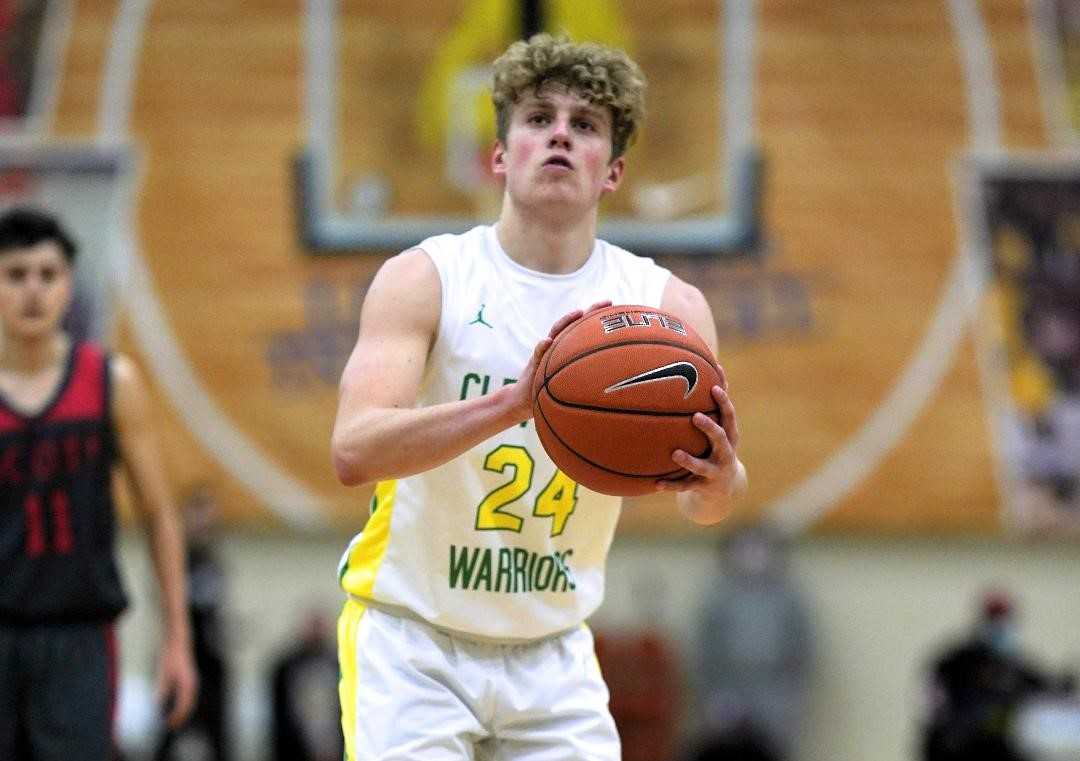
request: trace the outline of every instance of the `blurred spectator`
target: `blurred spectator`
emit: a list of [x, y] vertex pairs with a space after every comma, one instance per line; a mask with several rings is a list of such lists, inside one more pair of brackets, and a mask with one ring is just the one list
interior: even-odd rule
[[637, 631], [617, 631], [597, 632], [595, 636], [595, 651], [610, 694], [609, 706], [621, 741], [622, 761], [667, 761], [673, 757], [677, 741], [680, 686], [676, 654], [670, 642], [656, 631], [646, 629]]
[[25, 0], [18, 2], [0, 0], [0, 131], [12, 130], [11, 122], [26, 117], [32, 88], [47, 84], [42, 82], [35, 82], [35, 74], [41, 67], [34, 64], [40, 55], [43, 36], [42, 31], [48, 3], [44, 0]]
[[751, 727], [744, 725], [734, 731], [711, 738], [692, 752], [690, 761], [775, 761], [779, 757], [766, 738], [760, 735]]
[[1014, 601], [1006, 592], [995, 590], [984, 595], [974, 629], [967, 638], [948, 647], [932, 664], [929, 687], [929, 709], [923, 736], [923, 760], [928, 761], [1029, 761], [1013, 743], [1011, 728], [1016, 713], [1025, 701], [1050, 689], [1049, 679], [1034, 668], [1020, 652]]
[[185, 526], [189, 583], [189, 609], [195, 657], [200, 677], [200, 690], [196, 707], [187, 722], [177, 729], [166, 733], [156, 754], [157, 761], [228, 761], [231, 755], [226, 710], [228, 671], [226, 659], [222, 615], [226, 585], [224, 568], [214, 547], [219, 517], [219, 505], [211, 488], [205, 484], [199, 484], [189, 490], [181, 505]]
[[335, 646], [326, 618], [320, 612], [310, 612], [304, 622], [298, 641], [282, 653], [274, 664], [271, 675], [273, 699], [272, 712], [272, 743], [271, 758], [275, 761], [339, 761], [345, 755], [338, 697], [338, 664]]
[[722, 546], [723, 580], [711, 589], [700, 616], [696, 670], [697, 687], [704, 716], [704, 742], [691, 757], [698, 761], [721, 759], [728, 761], [778, 761], [793, 757], [803, 712], [812, 650], [811, 624], [803, 596], [788, 573], [786, 541], [768, 527], [745, 528], [732, 534]]

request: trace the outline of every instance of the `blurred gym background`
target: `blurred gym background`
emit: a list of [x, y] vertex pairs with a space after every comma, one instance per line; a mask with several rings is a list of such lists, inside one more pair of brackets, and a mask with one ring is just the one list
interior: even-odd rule
[[[1070, 688], [1080, 661], [1080, 157], [1080, 4], [1073, 0], [436, 0], [0, 0], [0, 204], [44, 203], [68, 220], [84, 247], [73, 328], [134, 356], [152, 382], [170, 479], [203, 563], [193, 585], [222, 669], [222, 730], [234, 759], [270, 759], [276, 747], [273, 668], [295, 642], [333, 635], [338, 555], [368, 513], [365, 501], [335, 482], [327, 453], [338, 379], [355, 337], [359, 305], [379, 263], [427, 234], [492, 220], [499, 200], [483, 162], [494, 135], [485, 91], [488, 63], [513, 39], [541, 28], [626, 47], [650, 77], [648, 115], [623, 187], [605, 209], [603, 236], [656, 258], [704, 291], [716, 313], [721, 355], [738, 409], [751, 488], [748, 508], [715, 530], [697, 530], [657, 499], [628, 504], [611, 557], [607, 601], [594, 619], [629, 759], [689, 759], [734, 727], [769, 735], [767, 712], [736, 684], [710, 685], [708, 658], [729, 659], [719, 672], [775, 673], [784, 716], [774, 758], [894, 761], [923, 758], [943, 698], [934, 659], [985, 623], [1009, 620], [1020, 637], [1008, 646], [1044, 678], [1040, 689], [990, 721], [1030, 759], [1080, 758], [1080, 713]], [[145, 547], [129, 521], [121, 546], [134, 606], [124, 619], [120, 742], [132, 760], [157, 755], [161, 730], [149, 696], [158, 636]], [[738, 597], [740, 575], [764, 570], [784, 588], [772, 597]], [[202, 737], [174, 743], [173, 758], [211, 759], [213, 742]], [[753, 613], [724, 629], [719, 611], [736, 597]], [[310, 689], [311, 727], [337, 713]], [[790, 600], [801, 625], [767, 614]]]

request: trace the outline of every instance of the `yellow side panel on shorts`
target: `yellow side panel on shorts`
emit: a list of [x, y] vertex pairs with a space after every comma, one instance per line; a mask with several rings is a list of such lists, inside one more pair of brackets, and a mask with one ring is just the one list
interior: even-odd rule
[[356, 633], [360, 622], [366, 610], [365, 605], [348, 598], [339, 617], [337, 629], [338, 655], [340, 672], [339, 683], [339, 695], [341, 710], [341, 720], [345, 743], [345, 761], [355, 760], [356, 696], [357, 692]]
[[391, 524], [397, 481], [378, 482], [374, 494], [373, 511], [358, 540], [352, 544], [341, 572], [341, 586], [348, 593], [364, 598], [370, 598], [375, 584], [377, 574], [389, 543]]

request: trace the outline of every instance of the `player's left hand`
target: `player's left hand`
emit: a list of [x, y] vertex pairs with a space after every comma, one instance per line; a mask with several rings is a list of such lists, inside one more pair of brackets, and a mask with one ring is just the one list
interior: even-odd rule
[[736, 452], [739, 439], [739, 432], [735, 409], [728, 392], [726, 379], [721, 371], [721, 384], [715, 385], [711, 391], [720, 414], [719, 423], [703, 413], [697, 413], [692, 417], [693, 424], [708, 437], [711, 447], [708, 456], [703, 458], [696, 457], [683, 450], [676, 450], [671, 457], [674, 463], [690, 472], [690, 476], [674, 480], [665, 479], [658, 482], [659, 490], [682, 492], [694, 491], [707, 500], [726, 500], [733, 496], [744, 476]]
[[195, 705], [198, 689], [198, 676], [190, 647], [180, 641], [168, 640], [163, 645], [160, 661], [156, 694], [158, 703], [163, 709], [168, 727], [174, 729], [182, 725], [191, 713]]

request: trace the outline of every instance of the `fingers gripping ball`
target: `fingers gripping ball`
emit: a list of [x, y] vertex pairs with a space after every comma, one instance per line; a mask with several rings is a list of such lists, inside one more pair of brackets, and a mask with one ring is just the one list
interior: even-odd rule
[[692, 423], [693, 414], [700, 411], [720, 422], [720, 413], [710, 391], [722, 378], [710, 349], [689, 325], [670, 313], [642, 306], [614, 305], [587, 314], [559, 333], [538, 364], [531, 386], [535, 426], [545, 450], [560, 469], [580, 484], [603, 494], [630, 496], [652, 492], [657, 479], [676, 479], [690, 475], [670, 459], [677, 448], [699, 457], [707, 457], [711, 449], [709, 438]]

